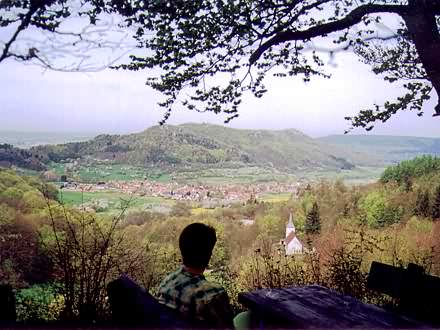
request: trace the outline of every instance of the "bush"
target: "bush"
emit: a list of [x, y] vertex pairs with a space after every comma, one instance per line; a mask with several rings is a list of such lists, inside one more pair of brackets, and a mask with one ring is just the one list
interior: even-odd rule
[[299, 257], [285, 256], [284, 247], [280, 247], [274, 251], [268, 246], [259, 248], [249, 257], [241, 263], [240, 278], [240, 282], [244, 289], [249, 291], [265, 288], [278, 288], [296, 285], [305, 285], [307, 280], [304, 264]]
[[60, 292], [60, 285], [56, 284], [47, 284], [43, 285], [35, 285], [28, 288], [19, 290], [16, 294], [16, 303], [17, 317], [18, 321], [46, 322], [58, 320], [61, 312], [64, 307], [64, 299]]
[[372, 191], [363, 198], [360, 202], [360, 208], [364, 213], [367, 224], [374, 228], [381, 227], [399, 222], [405, 210], [401, 206], [395, 207], [390, 204], [385, 197], [384, 193], [380, 191]]
[[122, 215], [110, 221], [103, 219], [98, 219], [89, 214], [82, 212], [73, 212], [58, 206], [49, 208], [51, 223], [49, 230], [43, 238], [43, 243], [51, 258], [59, 275], [59, 280], [62, 285], [62, 292], [64, 299], [64, 307], [61, 318], [65, 320], [71, 320], [92, 321], [106, 319], [108, 315], [108, 307], [106, 303], [106, 288], [109, 282], [117, 277], [122, 273], [126, 273], [134, 278], [139, 277], [139, 273], [145, 273], [147, 264], [146, 251], [142, 244], [126, 237], [125, 230], [118, 230]]

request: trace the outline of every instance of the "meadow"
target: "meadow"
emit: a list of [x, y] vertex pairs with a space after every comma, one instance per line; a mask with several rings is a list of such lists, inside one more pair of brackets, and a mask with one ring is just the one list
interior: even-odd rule
[[307, 170], [297, 171], [293, 173], [285, 173], [269, 167], [210, 168], [198, 168], [175, 171], [160, 169], [155, 169], [119, 164], [79, 164], [74, 166], [63, 163], [51, 163], [49, 169], [59, 176], [67, 174], [68, 178], [78, 182], [91, 183], [114, 181], [120, 181], [147, 180], [164, 183], [175, 182], [186, 184], [220, 185], [229, 184], [252, 184], [276, 182], [315, 181], [319, 181], [323, 179], [332, 180], [343, 180], [348, 184], [359, 184], [372, 182], [377, 180], [385, 167], [356, 167], [350, 170]]
[[170, 211], [175, 202], [174, 200], [153, 196], [141, 196], [127, 193], [103, 191], [101, 192], [87, 192], [60, 190], [59, 195], [59, 200], [66, 205], [73, 206], [79, 208], [85, 208], [94, 209], [96, 212], [104, 215], [117, 216], [124, 210], [128, 213], [131, 212], [154, 211], [161, 211], [165, 212]]
[[81, 182], [93, 183], [105, 181], [121, 181], [142, 180], [146, 178], [150, 180], [161, 182], [168, 182], [170, 178], [169, 174], [163, 173], [162, 171], [153, 169], [154, 170], [148, 169], [142, 167], [118, 164], [84, 164], [72, 165], [64, 163], [57, 163], [53, 162], [49, 165], [49, 169], [59, 176], [66, 174], [73, 180]]
[[321, 180], [328, 180], [333, 181], [340, 180], [344, 181], [344, 183], [349, 185], [371, 183], [377, 181], [384, 170], [386, 168], [382, 166], [358, 166], [353, 169], [349, 170], [341, 170], [337, 171], [333, 170], [309, 170], [298, 172], [296, 175], [304, 181], [311, 181], [318, 182]]

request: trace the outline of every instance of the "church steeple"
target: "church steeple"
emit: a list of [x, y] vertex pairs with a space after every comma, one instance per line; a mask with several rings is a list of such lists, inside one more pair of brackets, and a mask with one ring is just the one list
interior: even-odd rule
[[287, 229], [293, 229], [294, 232], [295, 230], [295, 226], [294, 228], [292, 213], [290, 213], [289, 218], [288, 224], [287, 225]]
[[287, 223], [286, 230], [286, 238], [288, 237], [291, 232], [295, 233], [295, 227], [293, 223], [293, 220], [292, 213], [290, 213], [289, 218], [288, 225]]
[[301, 243], [297, 237], [296, 236], [292, 213], [290, 213], [288, 223], [286, 227], [286, 237], [284, 241], [286, 255], [300, 254], [303, 253], [303, 247]]

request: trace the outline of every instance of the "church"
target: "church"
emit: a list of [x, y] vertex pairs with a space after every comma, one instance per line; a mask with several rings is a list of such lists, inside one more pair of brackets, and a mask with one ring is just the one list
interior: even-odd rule
[[304, 252], [304, 248], [302, 243], [300, 241], [296, 235], [295, 227], [293, 223], [293, 220], [291, 212], [290, 214], [288, 223], [286, 227], [286, 236], [282, 243], [284, 246], [286, 255], [290, 255], [301, 254]]

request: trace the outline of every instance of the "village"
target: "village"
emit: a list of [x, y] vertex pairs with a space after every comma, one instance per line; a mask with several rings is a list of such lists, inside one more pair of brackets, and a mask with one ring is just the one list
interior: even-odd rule
[[220, 202], [227, 205], [231, 203], [243, 201], [255, 200], [266, 194], [275, 193], [287, 193], [296, 194], [301, 183], [286, 183], [274, 182], [244, 185], [232, 184], [210, 185], [190, 184], [186, 184], [174, 182], [168, 182], [164, 183], [146, 179], [144, 180], [120, 181], [114, 181], [91, 183], [65, 182], [61, 184], [60, 188], [66, 191], [95, 192], [117, 192], [127, 194], [133, 194], [141, 196], [146, 196], [161, 197], [181, 201], [201, 202], [204, 207], [210, 207], [210, 203], [215, 202]]
[[[162, 183], [145, 179], [145, 180], [99, 182], [95, 184], [87, 183], [66, 182], [62, 184], [61, 188], [66, 191], [95, 192], [119, 192], [119, 193], [168, 198], [179, 201], [198, 202], [206, 208], [215, 207], [220, 205], [225, 206], [241, 201], [254, 202], [265, 194], [272, 193], [290, 193], [295, 196], [300, 188], [300, 183], [278, 183], [274, 182], [262, 184], [244, 185], [240, 185], [226, 184], [214, 186], [189, 184], [180, 184], [176, 182]], [[302, 254], [308, 251], [297, 237], [293, 218], [290, 212], [286, 230], [285, 238], [274, 245], [283, 247], [286, 255], [295, 255]], [[254, 225], [255, 219], [242, 219], [240, 222], [244, 225]]]

